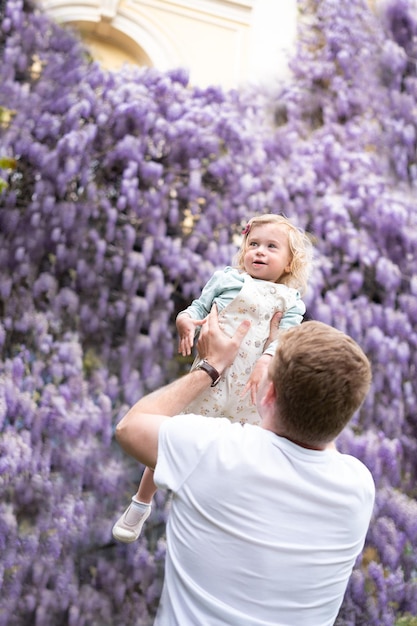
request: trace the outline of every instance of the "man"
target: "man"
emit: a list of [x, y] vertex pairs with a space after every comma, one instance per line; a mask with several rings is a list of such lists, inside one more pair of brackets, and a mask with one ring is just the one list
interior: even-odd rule
[[370, 365], [360, 347], [343, 333], [320, 322], [307, 322], [286, 332], [280, 339], [280, 346], [272, 359], [267, 378], [260, 386], [256, 400], [263, 426], [232, 424], [227, 419], [178, 414], [197, 395], [210, 385], [233, 360], [249, 325], [244, 321], [231, 339], [221, 332], [215, 307], [201, 329], [198, 351], [206, 361], [202, 369], [197, 369], [169, 385], [140, 399], [118, 425], [116, 435], [121, 446], [136, 459], [154, 469], [156, 486], [171, 490], [173, 497], [167, 528], [167, 548], [164, 586], [155, 625], [164, 626], [331, 626], [335, 621], [355, 560], [362, 550], [374, 503], [374, 483], [369, 472], [360, 461], [336, 451], [333, 441], [363, 402], [371, 381]]

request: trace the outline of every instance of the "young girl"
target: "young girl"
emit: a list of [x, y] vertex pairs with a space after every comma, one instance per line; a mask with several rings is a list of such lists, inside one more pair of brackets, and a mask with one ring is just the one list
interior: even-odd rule
[[[197, 327], [202, 325], [214, 303], [219, 311], [219, 322], [223, 331], [232, 336], [243, 319], [251, 320], [251, 327], [241, 345], [238, 355], [233, 363], [211, 387], [188, 406], [184, 412], [217, 417], [227, 417], [233, 422], [259, 424], [260, 420], [255, 405], [256, 391], [276, 348], [278, 340], [269, 342], [271, 318], [280, 310], [282, 316], [278, 326], [280, 332], [300, 323], [305, 312], [305, 305], [301, 298], [306, 288], [312, 256], [312, 247], [309, 238], [285, 217], [273, 214], [265, 214], [251, 219], [243, 231], [243, 238], [237, 257], [237, 268], [229, 267], [215, 272], [204, 288], [199, 298], [177, 316], [176, 324], [179, 336], [179, 352], [185, 356], [191, 354]], [[143, 524], [150, 515], [152, 499], [156, 490], [152, 470], [146, 467], [141, 482], [129, 506], [113, 527], [112, 533], [115, 539], [127, 543], [134, 541], [139, 537]], [[197, 357], [192, 367], [210, 370], [210, 366]]]

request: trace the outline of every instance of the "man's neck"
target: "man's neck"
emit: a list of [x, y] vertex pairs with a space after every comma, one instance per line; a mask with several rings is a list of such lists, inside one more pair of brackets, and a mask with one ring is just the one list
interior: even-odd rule
[[316, 446], [308, 444], [302, 442], [284, 435], [279, 435], [281, 434], [275, 433], [282, 437], [295, 444], [296, 445], [306, 449], [313, 450], [321, 451], [326, 450], [328, 446], [325, 444], [320, 446]]
[[308, 444], [298, 440], [290, 437], [279, 431], [278, 429], [268, 426], [268, 420], [264, 419], [262, 423], [263, 428], [272, 432], [276, 435], [280, 437], [284, 438], [298, 446], [307, 449], [313, 450], [322, 451], [328, 448], [336, 448], [333, 442], [328, 444], [316, 445]]

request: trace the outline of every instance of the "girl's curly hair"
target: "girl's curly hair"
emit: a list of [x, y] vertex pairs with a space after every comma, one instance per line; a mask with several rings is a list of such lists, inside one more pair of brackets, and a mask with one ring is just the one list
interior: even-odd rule
[[290, 267], [290, 272], [279, 279], [279, 282], [296, 289], [302, 294], [306, 291], [308, 281], [311, 270], [313, 255], [313, 247], [309, 236], [301, 229], [296, 226], [285, 216], [273, 214], [263, 214], [250, 219], [248, 223], [242, 232], [243, 236], [239, 251], [236, 256], [236, 265], [240, 270], [244, 270], [243, 260], [247, 247], [247, 240], [250, 233], [254, 227], [269, 224], [282, 226], [287, 230], [289, 247], [292, 257]]

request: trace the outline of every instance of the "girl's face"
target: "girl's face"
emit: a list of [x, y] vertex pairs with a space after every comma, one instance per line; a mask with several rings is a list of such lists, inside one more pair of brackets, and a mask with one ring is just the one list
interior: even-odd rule
[[247, 238], [246, 245], [246, 249], [243, 260], [244, 269], [251, 277], [273, 282], [277, 282], [285, 274], [290, 272], [290, 267], [292, 256], [289, 247], [287, 229], [283, 226], [279, 224], [263, 224], [252, 227]]

